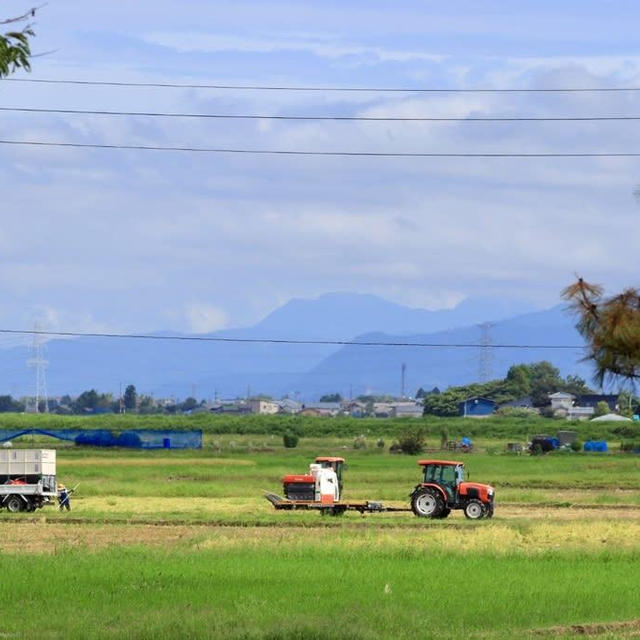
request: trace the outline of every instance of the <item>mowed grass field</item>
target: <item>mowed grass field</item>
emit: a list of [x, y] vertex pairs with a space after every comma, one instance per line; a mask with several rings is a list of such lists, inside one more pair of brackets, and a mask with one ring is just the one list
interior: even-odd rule
[[[422, 520], [408, 513], [323, 517], [313, 512], [276, 512], [263, 497], [263, 491], [281, 492], [280, 478], [287, 472], [304, 472], [316, 454], [345, 456], [349, 466], [345, 474], [345, 500], [377, 499], [397, 506], [408, 505], [408, 494], [421, 477], [416, 457], [393, 455], [376, 448], [354, 451], [351, 440], [334, 437], [304, 439], [298, 449], [284, 450], [278, 437], [227, 435], [208, 440], [203, 451], [135, 451], [64, 448], [58, 451], [58, 475], [68, 486], [80, 483], [69, 514], [49, 508], [33, 514], [0, 514], [0, 587], [3, 597], [0, 637], [86, 638], [476, 638], [570, 637], [587, 632], [598, 637], [636, 637], [640, 633], [640, 456], [567, 454], [538, 457], [500, 455], [501, 442], [482, 442], [481, 452], [463, 456], [472, 480], [493, 483], [497, 492], [496, 515], [491, 521], [469, 522], [457, 511], [444, 521]], [[452, 454], [428, 453], [421, 457], [449, 458]]]

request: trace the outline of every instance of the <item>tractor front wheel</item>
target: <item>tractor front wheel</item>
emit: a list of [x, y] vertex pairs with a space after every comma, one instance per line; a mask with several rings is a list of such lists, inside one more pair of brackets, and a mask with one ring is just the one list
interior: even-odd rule
[[486, 516], [487, 511], [483, 503], [479, 500], [475, 499], [470, 499], [467, 503], [464, 508], [464, 513], [467, 518], [473, 520], [480, 519]]
[[411, 505], [413, 513], [419, 517], [439, 518], [445, 509], [444, 500], [436, 491], [427, 489], [414, 494], [412, 498]]

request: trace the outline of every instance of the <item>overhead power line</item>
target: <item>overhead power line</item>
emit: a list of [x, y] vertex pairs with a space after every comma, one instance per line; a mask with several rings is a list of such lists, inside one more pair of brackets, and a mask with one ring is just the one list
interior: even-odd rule
[[35, 141], [0, 140], [0, 144], [22, 146], [99, 149], [186, 152], [198, 153], [272, 155], [305, 156], [370, 157], [415, 158], [609, 158], [640, 157], [640, 152], [570, 152], [566, 153], [546, 152], [521, 153], [515, 152], [480, 152], [476, 153], [462, 152], [384, 152], [338, 151], [288, 150], [219, 148], [180, 146], [133, 145], [111, 144]]
[[401, 87], [358, 87], [262, 85], [210, 84], [185, 83], [146, 82], [104, 81], [63, 79], [7, 78], [3, 81], [48, 84], [123, 87], [197, 89], [230, 90], [325, 92], [413, 93], [592, 93], [615, 92], [640, 92], [640, 87], [605, 87], [595, 88], [591, 87], [529, 88], [423, 88]]
[[576, 350], [585, 348], [580, 345], [495, 344], [445, 343], [362, 341], [328, 340], [282, 339], [217, 337], [207, 336], [186, 336], [147, 334], [132, 334], [97, 332], [48, 331], [36, 330], [0, 329], [0, 334], [11, 334], [62, 337], [82, 337], [167, 341], [209, 342], [228, 343], [267, 344], [316, 345], [358, 346], [375, 347], [408, 347], [431, 348], [466, 348], [525, 349], [543, 349]]
[[202, 113], [126, 111], [79, 109], [36, 108], [25, 107], [0, 107], [0, 112], [38, 113], [72, 115], [127, 116], [144, 117], [209, 119], [275, 120], [296, 121], [352, 121], [397, 122], [564, 122], [617, 121], [640, 121], [640, 116], [485, 116], [453, 117], [419, 116], [414, 117], [398, 116], [349, 116], [287, 115], [235, 114], [214, 114]]

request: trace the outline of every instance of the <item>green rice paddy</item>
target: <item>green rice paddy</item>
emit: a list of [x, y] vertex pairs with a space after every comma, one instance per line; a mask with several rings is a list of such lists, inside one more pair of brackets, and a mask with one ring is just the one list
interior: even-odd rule
[[[299, 449], [284, 450], [278, 437], [228, 434], [208, 437], [203, 451], [139, 451], [62, 448], [58, 453], [59, 476], [68, 486], [80, 483], [69, 514], [47, 508], [34, 514], [0, 514], [0, 589], [3, 593], [0, 638], [478, 638], [575, 637], [580, 629], [598, 637], [634, 637], [640, 630], [640, 457], [620, 454], [572, 454], [538, 457], [505, 455], [502, 441], [483, 441], [480, 451], [463, 457], [473, 480], [494, 484], [497, 492], [496, 516], [492, 521], [469, 522], [457, 511], [444, 521], [421, 520], [408, 513], [323, 517], [313, 512], [276, 512], [263, 498], [263, 491], [280, 492], [282, 474], [303, 471], [316, 454], [343, 455], [350, 466], [345, 475], [345, 499], [375, 499], [406, 506], [409, 492], [419, 479], [418, 457], [392, 455], [380, 449], [353, 450], [351, 437], [327, 436], [302, 439]], [[424, 456], [450, 458], [455, 455], [435, 451]]]

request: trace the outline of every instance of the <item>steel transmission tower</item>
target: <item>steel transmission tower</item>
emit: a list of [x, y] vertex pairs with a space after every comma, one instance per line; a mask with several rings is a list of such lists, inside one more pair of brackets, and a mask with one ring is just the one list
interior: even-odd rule
[[493, 358], [491, 330], [495, 323], [485, 322], [478, 325], [481, 333], [480, 338], [480, 347], [478, 361], [478, 377], [480, 382], [486, 382], [492, 379], [493, 375]]
[[[27, 411], [35, 413], [40, 413], [40, 402], [44, 401], [44, 414], [49, 412], [46, 379], [46, 369], [49, 363], [44, 357], [44, 337], [41, 333], [34, 333], [30, 349], [31, 356], [27, 361], [28, 367], [35, 370], [35, 390], [34, 405], [31, 407], [27, 407]], [[40, 323], [35, 323], [33, 330], [37, 332], [43, 331]]]

